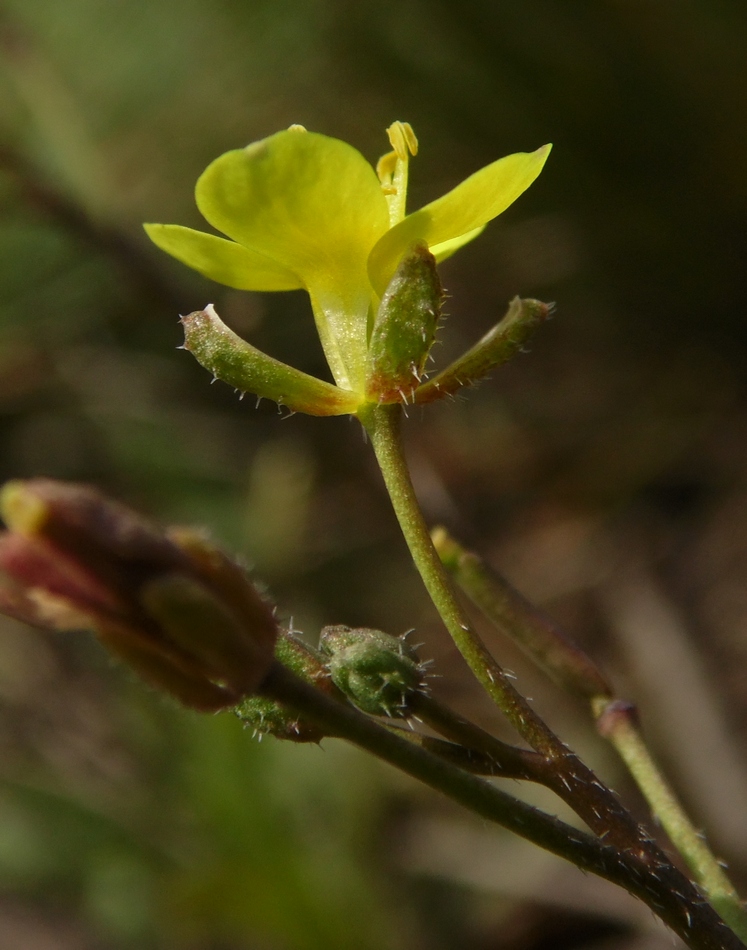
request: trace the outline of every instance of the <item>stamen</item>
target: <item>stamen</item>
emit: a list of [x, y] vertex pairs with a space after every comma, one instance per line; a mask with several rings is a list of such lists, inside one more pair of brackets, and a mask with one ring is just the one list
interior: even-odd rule
[[409, 123], [396, 121], [387, 130], [388, 137], [397, 157], [401, 161], [408, 161], [408, 153], [414, 156], [418, 153], [418, 142], [413, 130]]
[[394, 151], [384, 155], [378, 162], [376, 170], [387, 200], [391, 228], [403, 220], [406, 213], [406, 200], [409, 158], [417, 154], [418, 148], [417, 139], [409, 123], [397, 122], [392, 124], [386, 131]]
[[389, 152], [382, 156], [379, 160], [376, 167], [376, 172], [386, 192], [389, 187], [395, 194], [397, 190], [392, 187], [391, 183], [396, 167], [398, 157], [396, 152]]

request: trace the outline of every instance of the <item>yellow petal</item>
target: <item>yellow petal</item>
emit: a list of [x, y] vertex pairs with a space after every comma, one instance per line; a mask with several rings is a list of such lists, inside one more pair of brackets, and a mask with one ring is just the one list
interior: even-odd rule
[[460, 236], [444, 242], [431, 246], [430, 250], [438, 263], [453, 255], [459, 249], [476, 238], [484, 231], [485, 224]]
[[248, 249], [266, 256], [294, 274], [320, 306], [315, 313], [327, 357], [338, 383], [352, 383], [365, 358], [369, 292], [366, 264], [371, 248], [388, 227], [388, 207], [375, 171], [357, 150], [342, 141], [296, 128], [275, 134], [244, 149], [228, 152], [214, 161], [198, 180], [196, 191], [197, 205], [210, 224]]
[[405, 250], [415, 241], [425, 241], [429, 247], [435, 247], [454, 240], [484, 225], [502, 212], [526, 190], [540, 173], [552, 146], [547, 145], [532, 153], [518, 153], [507, 156], [476, 172], [445, 195], [407, 217], [383, 236], [371, 252], [368, 267], [371, 282], [378, 295], [383, 293]]
[[303, 286], [294, 273], [262, 254], [225, 239], [178, 225], [146, 224], [144, 228], [152, 241], [160, 248], [204, 276], [217, 282], [240, 290], [273, 291], [298, 289]]

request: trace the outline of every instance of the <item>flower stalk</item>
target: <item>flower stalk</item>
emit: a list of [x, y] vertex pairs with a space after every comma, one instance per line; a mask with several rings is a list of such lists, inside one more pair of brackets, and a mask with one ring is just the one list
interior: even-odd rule
[[710, 849], [704, 835], [695, 828], [681, 803], [651, 755], [639, 726], [635, 706], [622, 700], [605, 701], [602, 696], [592, 704], [600, 734], [609, 740], [620, 756], [645, 798], [651, 810], [682, 857], [711, 904], [741, 939], [747, 942], [747, 910], [721, 864]]
[[400, 433], [402, 410], [400, 406], [371, 407], [358, 414], [369, 435], [390, 499], [415, 565], [441, 618], [459, 650], [478, 681], [516, 730], [532, 748], [553, 763], [550, 787], [569, 804], [591, 829], [621, 847], [650, 848], [650, 839], [623, 807], [616, 796], [561, 741], [515, 688], [503, 669], [486, 648], [457, 597], [448, 574], [437, 553], [416, 498], [402, 448]]

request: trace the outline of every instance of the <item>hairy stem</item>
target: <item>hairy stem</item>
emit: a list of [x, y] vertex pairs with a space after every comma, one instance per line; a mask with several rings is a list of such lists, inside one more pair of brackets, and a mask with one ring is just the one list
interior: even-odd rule
[[638, 726], [635, 708], [632, 704], [619, 700], [611, 701], [601, 697], [593, 706], [597, 719], [600, 733], [609, 740], [625, 763], [652, 810], [710, 901], [722, 917], [742, 940], [747, 940], [747, 911], [731, 882], [701, 834], [695, 828], [650, 753]]
[[394, 510], [416, 566], [433, 601], [452, 638], [476, 677], [519, 733], [539, 754], [552, 761], [554, 767], [548, 771], [546, 784], [571, 806], [588, 826], [615, 846], [651, 851], [651, 861], [659, 861], [659, 855], [654, 856], [649, 836], [640, 828], [614, 794], [562, 742], [516, 690], [503, 670], [486, 648], [457, 597], [450, 578], [435, 549], [417, 501], [402, 450], [400, 435], [401, 409], [399, 405], [368, 406], [365, 414], [359, 414], [371, 440]]
[[432, 737], [392, 723], [384, 723], [385, 727], [407, 741], [420, 747], [471, 774], [499, 778], [534, 780], [531, 776], [523, 774], [525, 770], [520, 763], [516, 764], [488, 753], [454, 742]]
[[353, 743], [428, 785], [480, 816], [504, 827], [587, 871], [614, 882], [642, 900], [694, 950], [745, 950], [745, 946], [700, 896], [691, 883], [661, 855], [661, 862], [652, 866], [647, 856], [636, 850], [622, 850], [576, 829], [503, 792], [485, 780], [470, 774], [389, 730], [350, 706], [328, 696], [275, 663], [258, 693], [286, 705], [313, 721], [325, 732]]
[[409, 698], [409, 708], [414, 715], [444, 737], [482, 756], [492, 766], [485, 774], [529, 780], [546, 784], [548, 767], [552, 768], [552, 761], [534, 751], [519, 748], [503, 742], [461, 716], [429, 695], [417, 693]]
[[472, 626], [471, 621], [454, 594], [450, 579], [435, 550], [417, 501], [401, 447], [400, 437], [401, 407], [395, 404], [369, 407], [358, 415], [370, 437], [394, 510], [416, 566], [432, 600], [455, 643], [480, 683], [521, 735], [541, 754], [554, 755], [560, 751], [558, 739], [515, 689], [501, 667], [496, 663]]

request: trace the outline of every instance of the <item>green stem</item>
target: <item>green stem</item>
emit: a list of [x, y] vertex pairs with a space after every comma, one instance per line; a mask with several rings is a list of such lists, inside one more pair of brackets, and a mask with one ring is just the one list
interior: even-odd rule
[[651, 756], [636, 722], [635, 708], [628, 702], [601, 697], [592, 706], [597, 717], [599, 732], [609, 740], [623, 760], [647, 801], [652, 811], [679, 852], [716, 910], [743, 941], [747, 940], [747, 911], [730, 881], [700, 833], [695, 829], [682, 806]]
[[409, 709], [414, 716], [425, 723], [441, 735], [455, 743], [467, 753], [473, 755], [473, 767], [469, 770], [498, 777], [509, 777], [547, 784], [548, 766], [552, 769], [552, 761], [536, 752], [519, 748], [503, 742], [461, 716], [429, 695], [416, 693], [409, 699]]
[[359, 417], [370, 437], [394, 510], [416, 566], [436, 608], [460, 652], [485, 690], [522, 736], [542, 755], [555, 756], [562, 752], [557, 738], [513, 686], [503, 670], [491, 655], [474, 629], [468, 616], [456, 597], [449, 577], [434, 547], [415, 494], [401, 447], [400, 436], [401, 406], [393, 405], [369, 406], [359, 412]]
[[438, 555], [419, 507], [403, 454], [400, 437], [401, 406], [395, 405], [368, 405], [358, 416], [369, 435], [395, 512], [414, 562], [443, 621], [458, 648], [478, 680], [523, 738], [539, 753], [552, 762], [545, 783], [574, 810], [591, 829], [619, 848], [640, 848], [654, 863], [660, 859], [647, 835], [636, 823], [614, 794], [558, 738], [515, 689], [503, 670], [487, 650], [457, 598], [449, 576]]
[[552, 619], [529, 602], [499, 574], [494, 571], [477, 555], [465, 549], [441, 526], [432, 531], [432, 540], [442, 562], [451, 576], [483, 614], [500, 632], [518, 645], [551, 679], [568, 692], [588, 700], [601, 696], [613, 697], [612, 688], [597, 665]]
[[619, 885], [642, 900], [694, 950], [746, 950], [745, 946], [700, 896], [693, 886], [663, 855], [658, 863], [652, 866], [643, 852], [634, 849], [621, 850], [574, 828], [509, 795], [482, 779], [468, 773], [389, 730], [351, 707], [331, 698], [276, 662], [259, 691], [260, 695], [287, 705], [314, 722], [326, 733], [350, 741], [438, 791], [482, 817], [498, 824], [574, 864], [581, 869], [598, 875]]
[[503, 761], [495, 756], [458, 743], [432, 737], [392, 723], [384, 723], [385, 727], [407, 741], [418, 746], [467, 772], [476, 775], [503, 778], [533, 780], [531, 776], [524, 774], [526, 770], [520, 766], [516, 767], [510, 762]]

